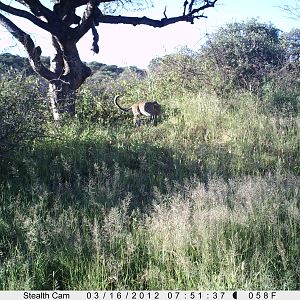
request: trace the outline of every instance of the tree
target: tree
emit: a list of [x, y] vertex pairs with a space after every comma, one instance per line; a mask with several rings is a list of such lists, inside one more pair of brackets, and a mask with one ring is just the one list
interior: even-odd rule
[[[193, 23], [195, 19], [203, 17], [203, 13], [207, 8], [214, 7], [217, 0], [212, 1], [204, 0], [192, 0], [183, 2], [183, 13], [179, 16], [168, 18], [165, 12], [162, 20], [156, 20], [145, 17], [130, 17], [104, 13], [104, 8], [113, 4], [127, 7], [133, 4], [137, 5], [147, 2], [146, 0], [135, 1], [129, 0], [54, 0], [50, 8], [42, 4], [42, 1], [36, 0], [9, 0], [7, 5], [4, 1], [0, 1], [0, 11], [7, 13], [6, 15], [0, 13], [0, 24], [6, 28], [25, 48], [28, 54], [31, 65], [35, 72], [44, 78], [49, 82], [49, 98], [54, 119], [61, 120], [64, 115], [75, 116], [75, 103], [76, 91], [91, 73], [90, 68], [85, 65], [81, 60], [77, 49], [76, 44], [89, 30], [92, 30], [93, 38], [92, 48], [95, 53], [99, 52], [98, 42], [99, 38], [96, 27], [101, 23], [120, 24], [128, 24], [137, 25], [142, 24], [154, 27], [162, 27], [182, 21]], [[37, 26], [50, 33], [53, 46], [55, 50], [55, 54], [51, 61], [50, 69], [41, 62], [41, 55], [42, 51], [40, 47], [35, 45], [31, 37], [15, 24], [8, 18], [7, 14], [16, 16], [27, 19]], [[82, 17], [76, 14], [76, 9], [83, 6], [85, 7]], [[16, 4], [21, 4], [24, 9], [20, 9], [16, 6], [12, 7], [11, 3]]]
[[300, 18], [300, 0], [295, 0], [293, 4], [287, 4], [280, 6], [282, 10], [286, 12], [291, 18], [296, 20]]
[[258, 22], [255, 18], [246, 22], [228, 24], [215, 32], [208, 40], [206, 44], [200, 51], [200, 55], [204, 66], [211, 72], [212, 81], [216, 78], [224, 85], [228, 85], [229, 88], [242, 88], [253, 91], [258, 89], [270, 73], [275, 71], [282, 67], [285, 59], [284, 54], [284, 50], [280, 41], [279, 30], [272, 25]]

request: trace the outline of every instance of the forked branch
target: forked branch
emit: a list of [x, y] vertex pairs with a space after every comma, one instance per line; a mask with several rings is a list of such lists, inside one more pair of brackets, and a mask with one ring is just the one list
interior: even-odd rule
[[6, 12], [26, 19], [30, 21], [39, 27], [47, 31], [51, 32], [51, 28], [49, 24], [41, 20], [34, 15], [26, 11], [19, 9], [17, 9], [8, 5], [6, 5], [0, 1], [0, 10], [2, 10]]
[[41, 48], [39, 47], [35, 47], [35, 45], [33, 41], [30, 36], [23, 31], [11, 21], [1, 14], [0, 15], [0, 24], [6, 28], [20, 43], [22, 43], [28, 54], [30, 62], [31, 65], [36, 72], [48, 80], [54, 79], [55, 78], [55, 74], [53, 73], [44, 66], [41, 61]]
[[32, 13], [36, 16], [38, 17], [42, 17], [43, 16], [48, 22], [52, 20], [53, 20], [54, 16], [55, 16], [52, 11], [47, 8], [43, 5], [41, 3], [39, 0], [16, 0], [20, 3], [29, 8]]

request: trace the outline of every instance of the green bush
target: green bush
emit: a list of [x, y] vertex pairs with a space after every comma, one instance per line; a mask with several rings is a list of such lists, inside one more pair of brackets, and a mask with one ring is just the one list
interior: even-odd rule
[[251, 91], [257, 91], [261, 85], [265, 82], [269, 74], [282, 67], [285, 62], [284, 52], [284, 48], [280, 40], [279, 30], [270, 24], [261, 23], [254, 19], [245, 22], [228, 24], [212, 34], [205, 45], [199, 50], [199, 60], [203, 62], [202, 67], [210, 80], [212, 86], [218, 93], [222, 94], [228, 90], [237, 89], [245, 89]]
[[263, 88], [263, 100], [267, 103], [266, 108], [277, 115], [279, 113], [285, 115], [298, 115], [300, 110], [300, 102], [299, 87], [297, 90], [297, 86], [280, 86], [276, 80], [267, 84]]
[[95, 90], [88, 86], [83, 86], [85, 87], [81, 88], [77, 96], [77, 116], [80, 122], [97, 123], [105, 125], [113, 124], [115, 122], [116, 110], [113, 103], [113, 97], [111, 97], [100, 88], [99, 90]]
[[155, 88], [162, 98], [173, 96], [180, 94], [184, 94], [188, 91], [192, 92], [196, 92], [203, 87], [204, 74], [200, 67], [201, 63], [195, 52], [187, 48], [183, 48], [176, 53], [167, 55], [163, 57], [154, 59], [150, 62], [149, 67], [150, 78], [154, 81]]
[[122, 106], [128, 108], [134, 103], [144, 100], [150, 100], [154, 98], [151, 95], [151, 88], [149, 90], [148, 79], [145, 79], [145, 73], [133, 68], [126, 68], [117, 78], [103, 78], [98, 81], [90, 81], [83, 85], [79, 91], [77, 97], [77, 115], [81, 123], [84, 122], [96, 123], [107, 126], [108, 125], [116, 125], [120, 122], [125, 122], [123, 120], [132, 121], [132, 114], [128, 113], [128, 114], [121, 112], [114, 104], [113, 100], [116, 95], [120, 95], [121, 97]]
[[44, 125], [48, 114], [44, 96], [41, 87], [41, 83], [34, 77], [29, 77], [26, 79], [17, 76], [13, 78], [11, 76], [7, 77], [3, 76], [0, 82], [0, 160], [8, 156], [13, 156], [13, 153], [21, 149], [38, 137], [41, 137], [44, 131]]

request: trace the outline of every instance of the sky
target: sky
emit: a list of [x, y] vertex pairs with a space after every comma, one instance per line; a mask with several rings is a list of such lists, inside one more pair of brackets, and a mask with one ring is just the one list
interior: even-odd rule
[[[211, 34], [221, 26], [227, 23], [244, 21], [248, 19], [255, 18], [262, 22], [271, 23], [278, 28], [284, 31], [289, 31], [293, 28], [300, 28], [300, 20], [293, 20], [279, 7], [286, 1], [282, 0], [218, 0], [216, 7], [208, 9], [204, 12], [207, 17], [196, 20], [194, 25], [184, 22], [180, 22], [163, 28], [154, 28], [143, 25], [134, 26], [130, 25], [120, 25], [100, 24], [98, 28], [100, 39], [99, 44], [100, 50], [99, 54], [94, 54], [90, 50], [92, 43], [92, 36], [90, 32], [85, 35], [78, 43], [79, 52], [82, 60], [87, 62], [92, 61], [96, 61], [107, 64], [122, 66], [135, 66], [146, 69], [151, 59], [175, 52], [182, 47], [187, 47], [196, 51], [200, 46], [206, 40], [207, 34]], [[163, 18], [163, 14], [166, 6], [166, 13], [168, 17], [179, 15], [182, 13], [184, 0], [152, 0], [154, 6], [145, 10], [132, 12], [128, 11], [118, 11], [118, 14], [134, 16], [145, 16], [157, 19]], [[50, 37], [47, 33], [21, 18], [13, 17], [13, 21], [26, 32], [30, 33], [37, 46], [38, 44], [42, 49], [42, 55], [47, 56], [51, 55], [51, 44], [49, 43]], [[26, 56], [23, 46], [13, 39], [9, 33], [0, 24], [0, 54], [6, 52]], [[8, 3], [12, 3], [15, 1], [10, 0], [1, 2]], [[292, 4], [299, 0], [287, 1]]]

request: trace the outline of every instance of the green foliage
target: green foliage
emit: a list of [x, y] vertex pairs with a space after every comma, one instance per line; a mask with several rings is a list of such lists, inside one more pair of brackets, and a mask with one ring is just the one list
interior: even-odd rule
[[[115, 96], [119, 94], [125, 101], [124, 105], [129, 107], [134, 103], [138, 101], [146, 95], [145, 85], [142, 81], [145, 75], [143, 71], [135, 68], [122, 69], [122, 72], [116, 77], [102, 77], [98, 82], [97, 77], [97, 72], [86, 84], [82, 86], [78, 93], [77, 106], [77, 113], [78, 117], [81, 122], [96, 122], [103, 125], [115, 125], [119, 122], [122, 122], [127, 119], [132, 121], [132, 115], [121, 112], [115, 106], [113, 101]], [[149, 97], [145, 97], [146, 100]]]
[[[33, 70], [29, 63], [28, 58], [17, 56], [19, 55], [13, 55], [9, 53], [5, 53], [0, 55], [0, 75], [2, 74], [6, 74], [7, 76], [7, 72], [15, 72], [23, 74], [21, 75], [24, 76], [28, 76], [37, 74], [33, 71]], [[49, 57], [41, 57], [42, 61], [46, 66], [50, 66], [50, 61]]]
[[199, 66], [201, 62], [197, 59], [196, 53], [186, 48], [184, 48], [174, 54], [168, 55], [161, 58], [156, 58], [151, 61], [149, 65], [149, 71], [150, 75], [155, 82], [155, 87], [159, 92], [162, 98], [167, 97], [188, 91], [195, 92], [201, 88], [201, 84], [198, 83], [203, 79], [203, 72]]
[[153, 59], [149, 66], [148, 81], [160, 100], [173, 95], [183, 94], [187, 91], [192, 92], [214, 92], [223, 97], [224, 101], [231, 102], [229, 99], [245, 90], [256, 94], [264, 103], [266, 108], [274, 113], [297, 114], [299, 107], [299, 76], [300, 68], [298, 55], [300, 50], [298, 41], [299, 33], [297, 29], [290, 32], [279, 35], [279, 30], [270, 24], [261, 23], [256, 20], [251, 20], [246, 22], [229, 24], [221, 28], [208, 39], [206, 44], [196, 53], [184, 48], [177, 53], [160, 58]]
[[281, 38], [283, 46], [286, 52], [286, 60], [290, 62], [296, 62], [300, 63], [300, 29], [294, 29], [289, 32], [283, 34]]
[[109, 78], [116, 79], [123, 71], [124, 73], [124, 68], [121, 68], [114, 65], [108, 65], [96, 62], [91, 62], [86, 65], [91, 68], [92, 72], [92, 74], [91, 78], [88, 79], [89, 82], [98, 82], [101, 80]]
[[1, 154], [0, 159], [6, 158], [12, 156], [17, 151], [28, 144], [37, 137], [42, 135], [43, 131], [43, 125], [46, 119], [46, 106], [42, 97], [41, 98], [40, 83], [35, 78], [30, 77], [25, 80], [21, 77], [14, 77], [14, 79], [10, 79], [3, 76], [0, 82], [0, 152]]
[[287, 115], [299, 115], [300, 109], [300, 98], [299, 93], [300, 87], [300, 83], [294, 76], [293, 78], [285, 77], [280, 79], [279, 81], [278, 79], [271, 81], [267, 84], [265, 84], [262, 90], [263, 95], [263, 99], [266, 103], [265, 109], [266, 107], [275, 114], [279, 113]]
[[108, 65], [96, 62], [91, 62], [86, 64], [88, 65], [87, 66], [91, 68], [92, 72], [92, 76], [86, 80], [89, 85], [92, 84], [98, 84], [102, 81], [106, 82], [109, 80], [115, 80], [127, 73], [131, 72], [142, 78], [144, 78], [146, 74], [146, 72], [136, 67], [126, 67], [126, 68], [113, 65]]
[[[95, 84], [102, 80], [117, 79], [124, 71], [125, 73], [129, 70], [135, 73], [141, 77], [145, 77], [146, 74], [145, 71], [133, 66], [127, 67], [119, 67], [115, 65], [108, 65], [101, 63], [93, 61], [86, 64], [92, 70], [92, 76], [86, 81], [90, 84]], [[2, 74], [6, 76], [11, 72], [13, 77], [16, 72], [21, 74], [26, 77], [36, 74], [30, 65], [28, 58], [10, 54], [11, 53], [0, 54], [0, 75]], [[48, 67], [50, 66], [50, 57], [41, 57], [43, 64]]]
[[104, 125], [114, 124], [116, 120], [116, 109], [114, 108], [113, 99], [110, 95], [106, 94], [101, 88], [97, 89], [97, 90], [89, 88], [88, 86], [83, 86], [80, 90], [77, 96], [77, 116], [80, 122], [94, 123], [98, 123]]
[[246, 22], [228, 24], [224, 27], [222, 27], [209, 38], [205, 46], [200, 50], [199, 59], [204, 62], [203, 66], [210, 76], [210, 80], [217, 90], [222, 93], [222, 90], [241, 88], [252, 91], [256, 91], [265, 81], [270, 73], [275, 71], [284, 65], [285, 61], [283, 56], [284, 50], [280, 41], [279, 30], [272, 25], [261, 23], [254, 19]]

